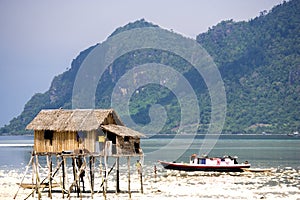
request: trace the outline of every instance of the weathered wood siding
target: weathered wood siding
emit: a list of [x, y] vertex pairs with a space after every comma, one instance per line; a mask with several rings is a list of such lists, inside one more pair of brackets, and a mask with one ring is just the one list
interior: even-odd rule
[[90, 152], [94, 152], [95, 150], [96, 132], [91, 131], [86, 133], [86, 137], [83, 139], [79, 139], [77, 135], [77, 132], [53, 132], [52, 143], [51, 145], [51, 139], [45, 139], [44, 136], [44, 131], [35, 131], [34, 134], [34, 150], [38, 153], [60, 153], [63, 151], [74, 151], [80, 149], [84, 149], [89, 151]]
[[79, 148], [79, 144], [77, 140], [77, 133], [75, 132], [53, 132], [52, 143], [51, 145], [51, 139], [45, 139], [44, 136], [44, 131], [35, 131], [34, 134], [34, 150], [38, 153], [47, 153], [45, 152], [52, 153], [60, 153], [63, 151], [72, 151]]
[[87, 150], [92, 153], [96, 151], [95, 147], [95, 143], [97, 138], [96, 139], [97, 135], [97, 132], [95, 131], [88, 131], [90, 132], [85, 132], [85, 137], [82, 141], [82, 139], [79, 139], [79, 149], [83, 149]]
[[139, 146], [140, 148], [140, 139], [138, 138], [134, 138], [130, 137], [129, 136], [128, 141], [124, 141], [124, 137], [118, 136], [117, 135], [117, 140], [116, 144], [117, 148], [117, 154], [122, 155], [126, 155], [139, 154], [143, 152], [136, 152], [136, 150], [134, 145], [136, 142]]

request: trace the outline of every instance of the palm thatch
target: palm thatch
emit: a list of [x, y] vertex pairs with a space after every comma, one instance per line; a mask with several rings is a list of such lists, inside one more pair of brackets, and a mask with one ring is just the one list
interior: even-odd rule
[[41, 110], [39, 114], [27, 125], [26, 129], [33, 130], [51, 130], [59, 132], [60, 131], [90, 131], [99, 129], [101, 125], [116, 124], [123, 125], [123, 124], [113, 109], [79, 109], [71, 110], [57, 109], [52, 110]]
[[145, 137], [145, 135], [141, 134], [141, 133], [131, 129], [127, 127], [114, 124], [111, 124], [107, 125], [102, 125], [101, 127], [105, 130], [116, 134], [117, 135], [122, 136], [120, 137], [130, 136], [128, 137], [138, 138]]

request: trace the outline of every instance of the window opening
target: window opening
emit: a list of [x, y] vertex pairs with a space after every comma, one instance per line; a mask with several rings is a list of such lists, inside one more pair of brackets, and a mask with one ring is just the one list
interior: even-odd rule
[[129, 142], [129, 136], [125, 136], [124, 138], [124, 142]]
[[50, 130], [45, 130], [44, 133], [44, 139], [47, 140], [47, 139], [50, 140], [50, 145], [52, 146], [53, 135], [54, 131]]

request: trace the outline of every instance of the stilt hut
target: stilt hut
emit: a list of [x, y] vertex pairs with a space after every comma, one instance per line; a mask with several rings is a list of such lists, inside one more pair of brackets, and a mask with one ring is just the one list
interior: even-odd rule
[[142, 151], [140, 147], [140, 138], [145, 136], [144, 135], [125, 126], [124, 125], [114, 110], [110, 109], [78, 109], [72, 110], [56, 109], [54, 110], [43, 110], [30, 122], [26, 128], [34, 130], [34, 150], [37, 154], [50, 153], [54, 154], [61, 153], [75, 153], [79, 152], [91, 154], [112, 155], [123, 155], [142, 154]]
[[[34, 131], [34, 143], [33, 152], [20, 186], [27, 185], [22, 183], [27, 172], [29, 166], [32, 165], [32, 185], [32, 191], [30, 195], [34, 195], [34, 193], [38, 193], [38, 200], [41, 196], [40, 190], [48, 179], [47, 185], [49, 188], [49, 197], [52, 197], [52, 183], [57, 172], [62, 169], [61, 184], [62, 194], [67, 193], [69, 197], [74, 188], [77, 193], [77, 198], [81, 192], [81, 185], [84, 192], [84, 176], [88, 174], [88, 177], [92, 198], [94, 193], [94, 182], [95, 160], [99, 159], [99, 170], [102, 175], [102, 187], [104, 198], [107, 190], [107, 178], [112, 169], [116, 166], [116, 192], [120, 192], [119, 183], [119, 158], [123, 157], [127, 158], [128, 172], [128, 194], [131, 199], [130, 184], [130, 157], [143, 157], [143, 152], [140, 145], [140, 138], [145, 136], [143, 134], [124, 126], [121, 120], [113, 109], [77, 109], [73, 110], [57, 109], [51, 110], [43, 110], [25, 127]], [[48, 176], [41, 181], [39, 170], [39, 156], [47, 156]], [[74, 181], [71, 185], [67, 186], [66, 180], [67, 174], [67, 159], [71, 159], [73, 171]], [[108, 157], [114, 157], [116, 160], [111, 170], [108, 170]], [[52, 155], [56, 156], [57, 166], [53, 171], [52, 167]], [[142, 185], [142, 175], [140, 172], [141, 192], [143, 192]], [[18, 195], [18, 190], [14, 198]]]

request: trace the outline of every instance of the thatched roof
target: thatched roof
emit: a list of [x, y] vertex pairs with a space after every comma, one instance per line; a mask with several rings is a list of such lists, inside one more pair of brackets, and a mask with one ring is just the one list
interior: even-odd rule
[[27, 125], [26, 129], [37, 130], [42, 130], [65, 131], [90, 131], [99, 129], [101, 125], [109, 124], [108, 120], [109, 116], [112, 116], [116, 124], [123, 125], [123, 124], [113, 109], [78, 109], [72, 110], [56, 109], [54, 110], [41, 110], [39, 114]]
[[108, 124], [110, 125], [103, 125], [101, 126], [103, 129], [116, 134], [116, 135], [123, 136], [121, 137], [127, 136], [137, 138], [145, 137], [145, 135], [141, 134], [141, 133], [124, 126], [117, 125], [113, 124]]

